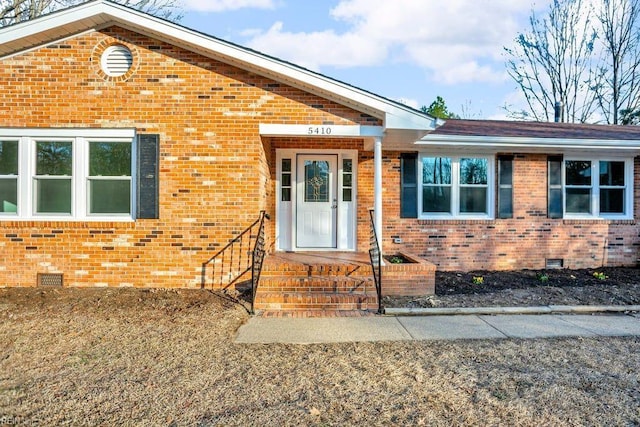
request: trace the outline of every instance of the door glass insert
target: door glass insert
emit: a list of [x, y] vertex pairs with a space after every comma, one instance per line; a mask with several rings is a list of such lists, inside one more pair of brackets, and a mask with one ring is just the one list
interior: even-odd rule
[[352, 159], [344, 159], [343, 162], [343, 202], [351, 202], [352, 200], [353, 175], [352, 174]]
[[329, 202], [329, 179], [330, 169], [328, 161], [310, 160], [305, 160], [304, 164], [305, 172], [305, 202]]
[[281, 201], [287, 202], [291, 201], [291, 159], [287, 158], [288, 159], [282, 159], [281, 164]]

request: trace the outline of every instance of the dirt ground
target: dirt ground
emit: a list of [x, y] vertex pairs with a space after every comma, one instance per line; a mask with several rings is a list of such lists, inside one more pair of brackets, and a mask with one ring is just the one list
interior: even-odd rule
[[317, 345], [242, 345], [232, 342], [238, 327], [249, 318], [245, 309], [221, 295], [205, 290], [55, 289], [0, 289], [0, 423], [19, 425], [164, 425], [171, 426], [194, 425], [419, 425], [620, 425], [640, 425], [640, 338], [622, 338], [373, 343]]
[[425, 297], [384, 298], [385, 307], [449, 307], [512, 306], [569, 305], [640, 305], [640, 268], [602, 268], [575, 270], [562, 269], [552, 270], [494, 271], [456, 272], [436, 272], [436, 295]]

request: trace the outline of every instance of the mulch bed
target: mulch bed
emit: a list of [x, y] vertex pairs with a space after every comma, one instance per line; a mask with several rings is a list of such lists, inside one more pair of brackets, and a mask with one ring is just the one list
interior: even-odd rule
[[461, 307], [502, 306], [563, 305], [640, 305], [640, 268], [601, 268], [573, 270], [566, 269], [546, 270], [492, 271], [454, 272], [436, 272], [436, 292], [435, 296], [384, 298], [385, 307]]

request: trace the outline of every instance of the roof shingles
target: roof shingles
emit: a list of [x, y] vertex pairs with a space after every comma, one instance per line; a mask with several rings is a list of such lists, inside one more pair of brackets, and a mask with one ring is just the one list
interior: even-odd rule
[[448, 119], [446, 123], [429, 134], [425, 139], [435, 135], [450, 136], [462, 136], [530, 138], [576, 139], [599, 140], [640, 140], [640, 126], [602, 125], [543, 122], [508, 121]]

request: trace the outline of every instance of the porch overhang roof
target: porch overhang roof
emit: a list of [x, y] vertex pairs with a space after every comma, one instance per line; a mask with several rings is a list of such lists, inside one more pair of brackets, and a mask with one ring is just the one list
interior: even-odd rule
[[408, 131], [421, 137], [437, 127], [436, 119], [410, 107], [293, 64], [176, 24], [107, 0], [96, 0], [59, 11], [28, 21], [0, 29], [0, 60], [22, 52], [68, 38], [89, 31], [105, 29], [111, 26], [119, 26], [257, 74], [336, 102], [381, 120], [386, 129]]

